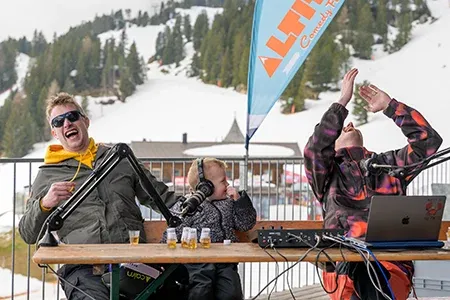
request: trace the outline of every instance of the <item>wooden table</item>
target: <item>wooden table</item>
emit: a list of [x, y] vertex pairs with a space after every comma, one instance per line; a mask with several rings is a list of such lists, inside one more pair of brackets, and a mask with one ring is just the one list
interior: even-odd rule
[[[130, 262], [139, 263], [171, 263], [175, 264], [190, 263], [229, 263], [252, 262], [271, 262], [275, 261], [256, 244], [246, 243], [234, 243], [230, 245], [214, 244], [208, 249], [199, 248], [194, 250], [182, 249], [178, 243], [176, 249], [170, 249], [164, 244], [142, 244], [136, 245], [122, 244], [60, 245], [56, 247], [40, 247], [33, 257], [35, 263], [44, 265], [51, 264], [113, 264], [111, 299], [118, 299], [118, 284], [114, 284], [118, 279], [118, 264]], [[407, 260], [450, 260], [450, 251], [438, 249], [432, 250], [384, 251], [373, 251], [378, 260], [402, 261]], [[309, 249], [305, 248], [295, 249], [277, 249], [290, 261], [297, 261]], [[362, 261], [360, 254], [342, 248], [345, 261]], [[338, 248], [325, 250], [333, 261], [344, 261], [342, 254]], [[313, 249], [302, 261], [315, 263], [318, 251]], [[281, 262], [285, 259], [272, 250], [267, 250], [276, 260]], [[157, 286], [171, 273], [168, 272], [153, 282]], [[151, 291], [135, 299], [143, 299], [152, 293], [155, 289], [146, 289]], [[322, 253], [318, 261], [324, 262], [329, 260]]]

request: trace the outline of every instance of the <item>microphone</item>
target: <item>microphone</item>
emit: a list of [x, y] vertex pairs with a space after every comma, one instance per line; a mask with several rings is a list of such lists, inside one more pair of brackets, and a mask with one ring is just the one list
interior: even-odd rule
[[378, 157], [377, 153], [373, 153], [371, 157], [367, 159], [362, 159], [359, 163], [361, 169], [365, 176], [372, 175], [378, 176], [382, 172], [382, 168], [384, 165], [379, 164]]
[[181, 205], [182, 210], [181, 214], [183, 217], [187, 215], [191, 216], [191, 215], [195, 215], [196, 211], [201, 211], [202, 209], [199, 205], [207, 198], [205, 194], [205, 193], [200, 190], [197, 190], [192, 194], [190, 198], [186, 199]]

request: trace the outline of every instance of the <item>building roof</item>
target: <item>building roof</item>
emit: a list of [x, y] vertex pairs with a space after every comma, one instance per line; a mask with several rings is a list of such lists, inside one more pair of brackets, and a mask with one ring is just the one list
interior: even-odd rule
[[[149, 141], [144, 140], [142, 141], [132, 141], [130, 145], [131, 148], [137, 157], [154, 158], [193, 158], [196, 156], [185, 154], [186, 149], [187, 150], [198, 148], [204, 148], [221, 145], [236, 145], [245, 143], [245, 138], [238, 125], [236, 118], [234, 118], [231, 128], [222, 142], [189, 142], [188, 139], [187, 133], [184, 133], [180, 142]], [[251, 143], [251, 145], [257, 145], [278, 146], [287, 148], [292, 150], [294, 154], [292, 156], [298, 157], [302, 156], [299, 146], [296, 142], [288, 143]], [[217, 157], [219, 155], [213, 155]]]
[[230, 127], [230, 129], [226, 137], [224, 138], [223, 143], [243, 143], [245, 142], [245, 138], [239, 127], [235, 116], [231, 129]]
[[[133, 151], [137, 157], [154, 158], [194, 158], [195, 156], [187, 155], [183, 152], [190, 149], [209, 147], [219, 145], [223, 145], [223, 142], [190, 142], [186, 143], [178, 142], [145, 141], [144, 141], [131, 141], [131, 147]], [[297, 143], [251, 143], [250, 148], [252, 144], [262, 145], [281, 146], [293, 150], [294, 154], [293, 156], [298, 157], [302, 155], [299, 147]], [[241, 142], [239, 143], [224, 143], [227, 144], [244, 144]]]

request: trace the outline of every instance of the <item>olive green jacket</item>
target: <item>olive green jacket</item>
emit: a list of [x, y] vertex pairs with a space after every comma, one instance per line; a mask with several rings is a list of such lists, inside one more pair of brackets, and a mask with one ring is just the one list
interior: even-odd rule
[[[119, 163], [70, 215], [66, 219], [62, 228], [56, 232], [62, 242], [71, 244], [124, 243], [129, 242], [128, 230], [141, 230], [141, 243], [146, 241], [141, 212], [136, 201], [136, 197], [141, 204], [159, 211], [154, 201], [141, 187], [138, 177], [130, 165], [127, 159], [122, 159]], [[71, 180], [79, 166], [79, 161], [72, 158], [53, 164], [46, 164], [42, 165], [32, 186], [32, 192], [27, 204], [27, 209], [19, 224], [19, 232], [24, 241], [29, 244], [35, 243], [47, 217], [51, 214], [42, 210], [39, 203], [49, 190], [52, 183]], [[170, 207], [177, 201], [174, 193], [169, 191], [167, 186], [163, 183], [158, 181], [147, 169], [143, 169], [166, 205]], [[92, 172], [90, 168], [81, 163], [80, 169], [75, 179], [75, 190], [81, 186]], [[93, 164], [94, 169], [105, 159], [110, 148], [100, 144]], [[60, 206], [67, 202], [63, 201]]]

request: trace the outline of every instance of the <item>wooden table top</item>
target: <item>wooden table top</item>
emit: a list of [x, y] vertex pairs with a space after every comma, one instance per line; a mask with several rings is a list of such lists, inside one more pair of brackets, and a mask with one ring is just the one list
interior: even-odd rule
[[[40, 264], [102, 264], [134, 262], [139, 263], [228, 263], [251, 262], [274, 262], [272, 258], [257, 244], [247, 243], [234, 243], [229, 245], [217, 244], [212, 244], [210, 249], [198, 248], [194, 250], [181, 248], [179, 243], [176, 249], [170, 249], [164, 244], [141, 244], [137, 245], [121, 244], [98, 244], [66, 245], [62, 244], [56, 247], [40, 247], [33, 256], [33, 262]], [[438, 250], [430, 250], [386, 251], [374, 251], [377, 259], [394, 261], [407, 260], [450, 260], [450, 251]], [[277, 249], [290, 261], [296, 261], [308, 250], [307, 248], [295, 249]], [[345, 249], [342, 249], [346, 261], [362, 261], [360, 255]], [[339, 248], [325, 250], [333, 261], [343, 261]], [[315, 262], [318, 251], [313, 249], [303, 261]], [[277, 261], [281, 262], [285, 260], [273, 250], [267, 250]], [[328, 261], [323, 253], [319, 256], [319, 261]]]

